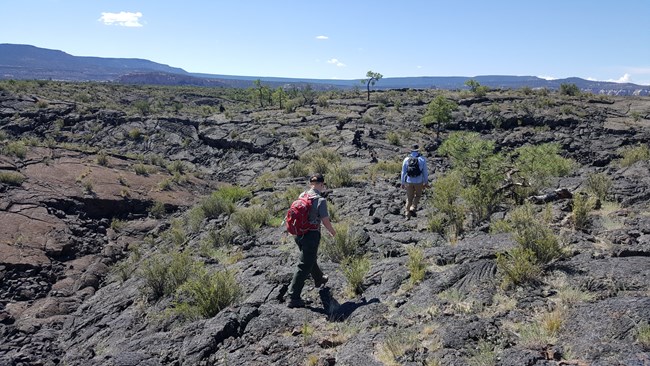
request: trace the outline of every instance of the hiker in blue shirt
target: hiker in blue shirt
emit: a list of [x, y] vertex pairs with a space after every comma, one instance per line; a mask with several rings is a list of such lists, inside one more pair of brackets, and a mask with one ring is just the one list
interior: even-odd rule
[[407, 219], [417, 216], [416, 211], [424, 189], [428, 186], [428, 172], [426, 160], [419, 152], [419, 147], [417, 144], [412, 146], [412, 150], [404, 160], [402, 165], [401, 178], [401, 187], [407, 191], [407, 197], [405, 209], [405, 215]]

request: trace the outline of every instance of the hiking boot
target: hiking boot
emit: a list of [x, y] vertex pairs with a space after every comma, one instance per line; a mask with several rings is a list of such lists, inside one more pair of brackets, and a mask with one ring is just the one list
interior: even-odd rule
[[315, 287], [318, 288], [325, 285], [328, 281], [328, 279], [329, 279], [327, 275], [323, 275], [321, 279], [319, 280], [314, 280]]
[[410, 219], [412, 216], [412, 212], [410, 211], [406, 211], [405, 216], [406, 219], [409, 220], [410, 220]]
[[287, 303], [287, 307], [290, 308], [301, 308], [305, 307], [305, 302], [301, 299], [292, 299]]
[[417, 217], [417, 214], [415, 210], [411, 210], [410, 212], [409, 210], [410, 216], [415, 217]]

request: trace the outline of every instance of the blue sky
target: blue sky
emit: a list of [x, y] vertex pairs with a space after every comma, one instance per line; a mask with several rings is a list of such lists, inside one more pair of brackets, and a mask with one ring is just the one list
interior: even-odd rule
[[142, 58], [195, 72], [231, 75], [337, 79], [362, 79], [368, 70], [382, 73], [384, 77], [427, 76], [528, 75], [550, 78], [578, 77], [595, 80], [624, 81], [650, 86], [650, 0], [597, 1], [593, 0], [447, 0], [356, 1], [352, 0], [211, 0], [0, 0], [0, 43], [29, 44], [40, 47], [60, 50], [78, 56]]

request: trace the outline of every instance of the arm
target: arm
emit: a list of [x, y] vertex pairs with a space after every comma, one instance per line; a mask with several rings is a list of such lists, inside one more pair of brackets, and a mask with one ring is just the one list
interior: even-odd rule
[[428, 169], [426, 160], [423, 156], [422, 158], [423, 166], [422, 173], [423, 177], [423, 181], [424, 187], [427, 187], [428, 185]]
[[406, 178], [407, 164], [408, 158], [406, 158], [403, 162], [402, 166], [401, 175], [401, 188], [405, 188]]
[[327, 207], [327, 203], [325, 199], [321, 197], [318, 200], [318, 215], [320, 218], [322, 223], [328, 231], [333, 238], [336, 234], [336, 232], [332, 225], [332, 224], [329, 218], [329, 215]]
[[331, 223], [329, 217], [325, 217], [321, 219], [322, 223], [328, 231], [331, 236], [334, 237], [336, 234], [336, 232]]

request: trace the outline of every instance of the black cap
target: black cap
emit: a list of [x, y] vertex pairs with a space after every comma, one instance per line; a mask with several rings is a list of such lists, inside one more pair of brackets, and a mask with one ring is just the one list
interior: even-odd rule
[[310, 176], [309, 182], [317, 182], [324, 183], [325, 181], [324, 177], [323, 175], [319, 173], [316, 173]]
[[412, 144], [412, 150], [419, 150], [419, 146], [418, 144], [414, 144], [413, 146]]

